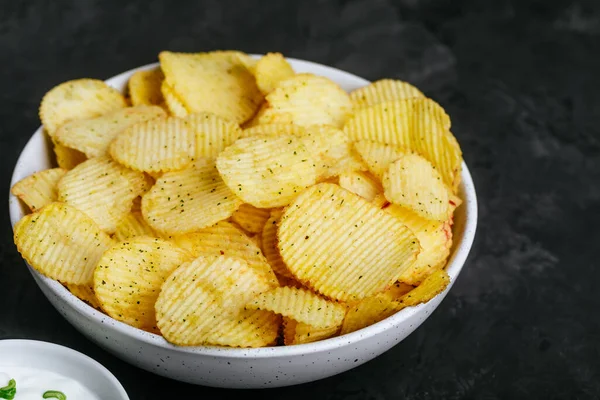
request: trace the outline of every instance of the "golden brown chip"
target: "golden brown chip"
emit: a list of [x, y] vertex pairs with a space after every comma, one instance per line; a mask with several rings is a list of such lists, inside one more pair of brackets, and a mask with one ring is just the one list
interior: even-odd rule
[[149, 70], [143, 70], [135, 72], [128, 81], [128, 90], [132, 105], [160, 105], [164, 103], [164, 99], [161, 90], [161, 86], [164, 79], [164, 74], [160, 68], [156, 68]]
[[106, 249], [112, 245], [112, 240], [106, 233], [102, 231], [92, 219], [82, 212], [66, 204], [60, 203], [51, 203], [35, 213], [24, 216], [14, 227], [14, 241], [18, 250], [26, 261], [39, 272], [51, 278], [65, 283], [76, 284], [91, 284], [94, 267]]
[[383, 188], [380, 182], [374, 176], [367, 172], [357, 171], [353, 171], [340, 174], [339, 179], [339, 186], [366, 199], [367, 200], [372, 202], [378, 194], [383, 193]]
[[254, 73], [258, 87], [262, 93], [266, 95], [276, 88], [279, 82], [293, 76], [295, 72], [291, 66], [282, 55], [281, 53], [268, 53], [259, 59], [254, 68]]
[[185, 118], [189, 113], [189, 112], [179, 97], [174, 91], [172, 87], [168, 85], [167, 81], [163, 81], [161, 85], [161, 92], [163, 96], [168, 110], [171, 115], [181, 118]]
[[[121, 242], [134, 237], [141, 236], [160, 237], [162, 236], [151, 227], [147, 223], [140, 211], [132, 211], [125, 216], [117, 225], [114, 237], [117, 241]], [[162, 237], [166, 239], [167, 237]]]
[[82, 285], [66, 284], [67, 289], [74, 295], [92, 307], [100, 310], [101, 306], [96, 297], [92, 286], [87, 284]]
[[445, 270], [437, 270], [430, 275], [418, 286], [400, 298], [399, 302], [405, 306], [414, 306], [423, 303], [425, 303], [444, 291], [450, 282], [450, 278]]
[[262, 247], [264, 255], [275, 273], [280, 277], [293, 278], [292, 274], [287, 267], [284, 262], [279, 251], [278, 244], [278, 239], [277, 235], [278, 223], [281, 217], [281, 214], [277, 215], [271, 215], [263, 227], [262, 236]]
[[282, 135], [303, 136], [306, 132], [305, 128], [301, 126], [292, 124], [260, 124], [244, 129], [242, 132], [241, 137], [264, 136], [277, 136]]
[[323, 329], [319, 329], [307, 324], [302, 323], [290, 318], [283, 318], [284, 336], [284, 345], [291, 345], [316, 342], [322, 340], [335, 336], [338, 332], [340, 328], [339, 326], [335, 326]]
[[43, 207], [57, 200], [58, 196], [57, 187], [58, 182], [67, 171], [61, 168], [55, 168], [39, 171], [19, 181], [12, 186], [11, 193], [22, 201], [28, 206], [30, 210], [34, 212]]
[[390, 164], [397, 160], [405, 154], [409, 153], [409, 151], [396, 146], [387, 145], [383, 143], [367, 140], [361, 140], [354, 143], [354, 147], [372, 174], [381, 180], [385, 172], [389, 167]]
[[68, 170], [72, 169], [87, 159], [84, 153], [70, 148], [57, 143], [55, 143], [53, 147], [56, 159], [57, 165], [61, 168]]
[[425, 97], [423, 93], [414, 86], [407, 82], [393, 79], [382, 79], [355, 90], [350, 93], [350, 97], [356, 109], [372, 106], [381, 103], [389, 101], [413, 98], [421, 98]]
[[237, 224], [246, 231], [252, 233], [262, 233], [264, 226], [271, 214], [270, 209], [265, 209], [257, 208], [249, 204], [243, 204], [231, 215], [231, 220]]
[[196, 150], [195, 154], [197, 159], [204, 158], [216, 158], [219, 153], [234, 142], [240, 137], [242, 131], [236, 122], [226, 120], [214, 114], [208, 113], [195, 113], [187, 116], [186, 120], [188, 121], [190, 130], [195, 134]]
[[279, 332], [279, 328], [281, 324], [281, 317], [271, 312], [259, 310], [243, 310], [238, 313], [230, 316], [214, 326], [212, 330], [207, 334], [206, 343], [210, 345], [216, 345], [234, 347], [254, 348], [275, 345]]

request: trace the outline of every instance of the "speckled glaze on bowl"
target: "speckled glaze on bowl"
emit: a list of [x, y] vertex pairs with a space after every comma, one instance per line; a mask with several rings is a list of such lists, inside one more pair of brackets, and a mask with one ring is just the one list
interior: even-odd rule
[[[425, 321], [442, 301], [461, 271], [473, 243], [477, 222], [477, 204], [475, 188], [467, 166], [462, 163], [462, 183], [458, 192], [464, 203], [456, 211], [454, 228], [454, 244], [447, 268], [452, 281], [447, 289], [428, 303], [405, 309], [386, 319], [356, 332], [314, 343], [283, 347], [273, 347], [254, 349], [239, 349], [204, 346], [194, 347], [180, 347], [172, 345], [159, 336], [135, 328], [115, 320], [83, 303], [57, 282], [38, 273], [28, 265], [33, 278], [54, 307], [74, 326], [92, 341], [123, 360], [153, 373], [184, 382], [209, 386], [232, 388], [261, 388], [287, 386], [313, 381], [337, 374], [358, 366], [380, 355], [404, 339]], [[41, 128], [36, 131], [23, 150], [14, 169], [11, 185], [34, 172], [51, 167], [52, 157], [48, 141]], [[364, 86], [368, 81], [354, 75], [329, 67], [301, 60], [288, 59], [296, 72], [308, 72], [328, 77], [348, 91]], [[128, 79], [135, 71], [154, 68], [157, 64], [150, 64], [123, 73], [105, 81], [110, 85], [121, 91], [125, 90]], [[9, 203], [11, 222], [13, 226], [24, 214], [24, 210], [18, 199], [10, 194]]]

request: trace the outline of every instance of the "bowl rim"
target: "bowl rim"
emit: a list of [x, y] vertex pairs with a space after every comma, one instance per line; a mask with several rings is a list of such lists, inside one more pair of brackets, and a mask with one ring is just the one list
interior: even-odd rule
[[[98, 324], [107, 325], [121, 334], [135, 340], [139, 340], [149, 345], [160, 347], [171, 351], [189, 354], [200, 354], [220, 358], [226, 357], [237, 358], [262, 358], [283, 357], [327, 351], [372, 337], [395, 326], [399, 326], [429, 304], [427, 303], [405, 308], [383, 320], [354, 332], [310, 343], [286, 346], [274, 346], [254, 348], [236, 348], [213, 346], [178, 346], [170, 343], [160, 335], [144, 331], [117, 320], [95, 309], [78, 298], [60, 283], [38, 272], [23, 260], [38, 283], [43, 282], [53, 294], [60, 298], [79, 314]], [[443, 298], [448, 293], [461, 271], [468, 256], [474, 240], [478, 219], [477, 197], [472, 177], [466, 164], [463, 159], [461, 175], [461, 186], [465, 195], [461, 207], [464, 207], [465, 219], [462, 238], [449, 257], [446, 269], [451, 280], [449, 285], [438, 297]], [[21, 216], [21, 206], [19, 200], [10, 193], [10, 188], [20, 179], [17, 173], [20, 165], [24, 164], [26, 151], [37, 135], [43, 135], [43, 127], [39, 126], [23, 148], [13, 170], [9, 190], [9, 209], [12, 229]], [[330, 66], [295, 58], [286, 57], [291, 63], [330, 72], [363, 85], [372, 82], [353, 74]], [[128, 70], [105, 80], [107, 84], [113, 86], [115, 82], [121, 81], [135, 72], [154, 68], [160, 64], [155, 62]], [[262, 56], [259, 54], [249, 54], [254, 58]]]

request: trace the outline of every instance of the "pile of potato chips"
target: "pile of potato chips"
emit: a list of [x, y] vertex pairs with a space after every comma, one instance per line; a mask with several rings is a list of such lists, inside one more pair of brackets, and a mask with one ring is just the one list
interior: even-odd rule
[[12, 192], [32, 211], [14, 226], [14, 239], [20, 253], [35, 270], [64, 284], [74, 295], [113, 318], [140, 329], [162, 335], [169, 342], [183, 346], [206, 345], [254, 347], [308, 343], [352, 332], [387, 318], [403, 308], [426, 302], [444, 290], [450, 280], [444, 269], [451, 249], [453, 211], [462, 202], [457, 196], [462, 158], [460, 147], [450, 131], [450, 120], [442, 107], [405, 81], [383, 79], [349, 93], [327, 78], [307, 73], [297, 73], [280, 53], [270, 53], [257, 59], [239, 51], [218, 51], [192, 54], [160, 52], [160, 68], [136, 72], [129, 80], [127, 97], [98, 79], [81, 79], [65, 82], [51, 89], [41, 101], [40, 119], [53, 144], [58, 167], [38, 172], [13, 185]]

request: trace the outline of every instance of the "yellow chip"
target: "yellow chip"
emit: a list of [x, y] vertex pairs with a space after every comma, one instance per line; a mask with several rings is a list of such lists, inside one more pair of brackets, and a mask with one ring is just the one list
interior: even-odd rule
[[338, 332], [340, 328], [337, 326], [323, 329], [319, 329], [307, 324], [301, 323], [289, 318], [283, 318], [284, 345], [290, 345], [310, 343], [326, 339], [335, 336]]
[[306, 132], [305, 128], [301, 126], [292, 124], [260, 124], [247, 128], [242, 131], [241, 137], [264, 136], [277, 136], [282, 135], [303, 136]]
[[368, 172], [357, 171], [353, 171], [340, 174], [339, 179], [339, 186], [366, 199], [367, 200], [372, 202], [378, 194], [383, 193], [383, 188], [380, 182]]
[[265, 224], [270, 217], [271, 213], [269, 209], [265, 209], [257, 208], [249, 204], [242, 204], [239, 209], [232, 214], [231, 220], [237, 224], [246, 231], [252, 233], [257, 233], [262, 232]]
[[449, 216], [449, 197], [451, 193], [444, 183], [441, 176], [427, 160], [415, 154], [406, 154], [390, 165], [384, 176], [382, 181], [385, 196], [390, 202], [410, 209], [426, 219], [445, 221]]
[[285, 206], [304, 189], [317, 181], [315, 162], [300, 138], [288, 135], [280, 136], [257, 136], [240, 139], [223, 151], [217, 158], [217, 167], [227, 186], [246, 203], [261, 208], [267, 208]]
[[57, 143], [55, 143], [53, 149], [55, 154], [57, 165], [61, 168], [68, 170], [72, 169], [87, 159], [84, 153], [70, 148]]
[[100, 310], [101, 306], [96, 297], [92, 286], [87, 284], [82, 285], [66, 284], [67, 289], [74, 295], [92, 307]]
[[243, 310], [236, 314], [230, 316], [214, 326], [212, 330], [207, 334], [206, 340], [206, 344], [223, 346], [251, 348], [270, 346], [275, 345], [279, 334], [279, 330], [281, 323], [281, 317], [271, 312], [259, 310]]
[[389, 101], [413, 98], [425, 98], [424, 94], [414, 86], [407, 82], [393, 79], [381, 79], [361, 88], [355, 90], [350, 93], [350, 97], [356, 109], [372, 106], [381, 103]]
[[[242, 259], [219, 256], [217, 257], [200, 257], [191, 262], [183, 264], [168, 277], [163, 285], [155, 305], [158, 326], [165, 339], [172, 343], [180, 345], [199, 345], [206, 344], [208, 338], [221, 331], [218, 326], [231, 326], [230, 321], [238, 322], [240, 316], [249, 317], [243, 311], [246, 303], [259, 294], [270, 289], [271, 285]], [[243, 339], [245, 335], [234, 335]]]
[[127, 128], [137, 123], [146, 121], [166, 115], [163, 109], [157, 106], [149, 106], [143, 105], [141, 106], [124, 108], [116, 110], [95, 118], [80, 120], [75, 120], [67, 123], [58, 128], [54, 135], [54, 140], [63, 145], [79, 151], [83, 153], [89, 158], [107, 155], [110, 144], [117, 135]]
[[423, 303], [425, 303], [432, 299], [439, 294], [443, 292], [450, 282], [450, 278], [445, 270], [437, 270], [430, 275], [418, 286], [400, 298], [399, 302], [405, 306], [414, 306]]
[[110, 154], [118, 162], [133, 169], [150, 173], [158, 173], [182, 169], [191, 164], [194, 159], [196, 151], [196, 144], [194, 132], [190, 128], [188, 121], [175, 117], [162, 117], [133, 125], [120, 133], [112, 142], [110, 148]]
[[166, 278], [180, 265], [190, 259], [190, 254], [166, 241], [156, 238], [140, 236], [117, 244], [106, 251], [99, 261], [94, 271], [93, 280], [95, 294], [103, 310], [111, 317], [135, 327], [153, 332], [157, 332], [154, 306], [162, 285]]
[[402, 273], [412, 265], [419, 251], [419, 242], [412, 232], [396, 219], [355, 194], [349, 192], [334, 184], [322, 183], [313, 186], [303, 192], [287, 208], [280, 222], [278, 232], [280, 252], [285, 263], [300, 282], [329, 298], [345, 301], [353, 301], [376, 294], [395, 282]]
[[198, 162], [191, 167], [180, 171], [166, 173], [161, 176], [151, 190], [144, 195], [142, 201], [142, 212], [149, 225], [163, 234], [183, 234], [207, 227], [230, 217], [240, 206], [242, 202], [224, 183], [213, 163], [206, 163]]
[[178, 96], [174, 91], [172, 87], [168, 85], [167, 81], [163, 81], [161, 85], [161, 92], [164, 98], [166, 106], [169, 111], [171, 115], [181, 118], [185, 118], [189, 113], [189, 112], [181, 100]]
[[420, 242], [422, 249], [417, 258], [417, 261], [399, 277], [399, 281], [412, 285], [417, 285], [433, 272], [442, 267], [444, 262], [449, 255], [452, 242], [452, 234], [451, 227], [448, 221], [434, 221], [423, 218], [414, 212], [406, 208], [392, 204], [384, 210], [396, 217], [413, 232]]
[[34, 212], [43, 207], [53, 202], [57, 201], [58, 196], [57, 187], [58, 182], [67, 171], [61, 168], [54, 168], [37, 172], [19, 181], [12, 186], [11, 193], [17, 197], [27, 205], [30, 210]]
[[39, 111], [39, 115], [42, 123], [45, 129], [51, 137], [61, 125], [72, 120], [91, 118], [99, 116], [118, 109], [126, 107], [127, 103], [122, 94], [102, 81], [94, 79], [78, 79], [65, 82], [56, 86], [46, 93], [42, 99]]
[[144, 70], [135, 72], [128, 81], [128, 90], [132, 105], [160, 105], [164, 103], [164, 99], [161, 90], [161, 86], [164, 79], [164, 74], [160, 68], [156, 68], [151, 70]]
[[290, 123], [303, 126], [316, 125], [330, 125], [341, 128], [353, 111], [352, 103], [347, 93], [334, 82], [324, 77], [302, 72], [279, 82], [276, 88], [266, 96], [268, 105], [261, 113], [258, 122], [264, 124], [281, 123], [285, 124]]
[[254, 68], [254, 72], [258, 88], [259, 88], [262, 93], [266, 95], [276, 88], [279, 82], [288, 78], [292, 77], [295, 73], [291, 66], [282, 55], [281, 53], [268, 53], [259, 59]]
[[208, 113], [195, 113], [190, 115], [185, 119], [189, 122], [189, 127], [195, 136], [196, 148], [196, 158], [216, 158], [219, 153], [234, 142], [240, 137], [242, 131], [237, 123], [222, 118], [214, 114]]
[[367, 140], [361, 140], [354, 143], [354, 147], [372, 174], [381, 180], [385, 172], [389, 167], [390, 164], [397, 160], [405, 154], [410, 153], [408, 151], [396, 146], [387, 145], [383, 143]]
[[429, 98], [415, 98], [382, 103], [359, 110], [348, 121], [344, 127], [345, 132], [351, 140], [371, 140], [407, 149], [418, 153], [432, 163], [442, 176], [447, 186], [455, 188], [460, 177], [460, 170], [462, 159], [462, 155], [459, 145], [450, 131], [450, 119], [441, 106]]
[[218, 115], [226, 119], [241, 123], [251, 118], [258, 108], [263, 98], [258, 88], [254, 77], [238, 55], [227, 52], [203, 53], [177, 53], [164, 51], [159, 54], [160, 65], [165, 75], [165, 80], [182, 102], [187, 110], [191, 112], [210, 112]]
[[253, 309], [270, 311], [295, 320], [302, 323], [308, 324], [319, 329], [325, 329], [340, 326], [345, 314], [345, 307], [339, 304], [325, 299], [315, 294], [309, 290], [289, 287], [279, 287], [262, 293], [250, 300], [246, 305], [246, 309]]
[[51, 203], [35, 213], [27, 215], [20, 220], [14, 227], [14, 241], [18, 250], [26, 261], [39, 272], [51, 278], [65, 283], [76, 284], [91, 284], [94, 267], [102, 255], [113, 243], [111, 238], [97, 226], [95, 222], [84, 213], [66, 204], [60, 203]]
[[98, 224], [100, 228], [110, 233], [114, 232], [117, 224], [131, 209], [134, 199], [146, 191], [148, 183], [144, 174], [125, 168], [108, 157], [97, 157], [88, 160], [69, 171], [62, 177], [58, 184], [58, 200], [74, 207], [87, 214]]
[[262, 249], [265, 257], [275, 273], [280, 277], [293, 278], [292, 274], [287, 267], [284, 262], [279, 251], [278, 244], [278, 239], [277, 235], [278, 223], [282, 215], [272, 215], [264, 225], [262, 233]]
[[162, 236], [151, 227], [147, 223], [140, 211], [132, 211], [125, 216], [117, 225], [114, 237], [117, 241], [121, 242], [134, 237], [141, 236], [160, 237]]

